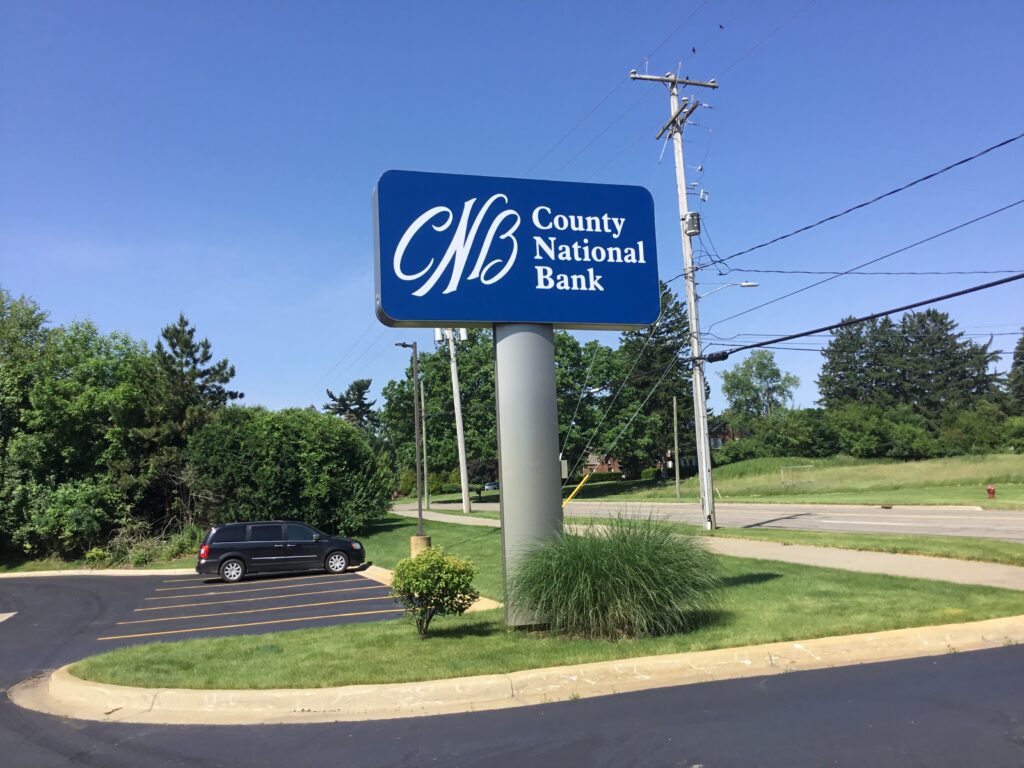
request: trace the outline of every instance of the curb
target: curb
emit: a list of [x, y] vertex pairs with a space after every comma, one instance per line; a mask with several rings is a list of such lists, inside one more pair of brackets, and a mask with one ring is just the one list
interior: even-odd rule
[[145, 689], [89, 682], [72, 676], [66, 666], [49, 675], [25, 681], [6, 691], [10, 700], [19, 706], [57, 716], [105, 722], [223, 725], [377, 720], [482, 711], [667, 687], [995, 648], [1024, 642], [1024, 615], [969, 623], [897, 630], [791, 642], [639, 658], [435, 681], [298, 690], [215, 690]]

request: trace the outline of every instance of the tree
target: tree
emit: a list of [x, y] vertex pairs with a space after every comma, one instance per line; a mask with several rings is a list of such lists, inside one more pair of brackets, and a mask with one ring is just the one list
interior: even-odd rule
[[1015, 347], [1010, 371], [1007, 383], [1008, 387], [1009, 405], [1012, 413], [1019, 415], [1024, 415], [1024, 328], [1021, 328], [1021, 335]]
[[822, 403], [828, 411], [849, 404], [872, 405], [885, 408], [906, 404], [924, 418], [930, 431], [935, 432], [943, 420], [945, 410], [972, 408], [982, 401], [997, 397], [999, 377], [989, 369], [997, 356], [989, 348], [989, 343], [979, 344], [965, 339], [949, 316], [933, 309], [918, 313], [906, 313], [897, 324], [886, 318], [835, 330], [829, 344], [823, 352], [824, 360], [818, 383]]
[[[665, 284], [661, 283], [662, 312], [658, 321], [648, 329], [623, 332], [608, 379], [610, 409], [601, 434], [591, 450], [596, 453], [608, 453], [619, 461], [628, 475], [637, 477], [641, 469], [667, 460], [673, 449], [672, 396], [679, 398], [680, 435], [693, 435], [692, 380], [689, 358], [689, 327], [685, 308]], [[682, 448], [684, 454], [694, 449]], [[692, 445], [688, 437], [685, 445]]]
[[4, 522], [22, 550], [36, 554], [75, 555], [103, 542], [117, 524], [132, 512], [146, 482], [140, 471], [145, 449], [133, 436], [142, 421], [144, 413], [140, 382], [148, 378], [150, 357], [145, 345], [120, 334], [103, 335], [90, 323], [75, 323], [49, 330], [33, 358], [24, 363], [27, 396], [20, 413], [18, 430], [9, 441], [0, 501]]
[[[493, 347], [491, 331], [470, 329], [466, 341], [459, 342], [457, 347], [462, 410], [467, 459], [497, 463]], [[420, 351], [418, 365], [425, 394], [423, 409], [427, 423], [428, 449], [431, 470], [446, 475], [459, 464], [454, 418], [454, 408], [449, 351], [445, 343], [434, 351]], [[402, 378], [388, 382], [382, 390], [385, 403], [380, 413], [380, 431], [383, 447], [392, 456], [398, 471], [414, 466], [413, 407], [410, 364]]]
[[383, 516], [389, 508], [393, 482], [390, 468], [374, 454], [365, 436], [347, 421], [308, 409], [290, 409], [274, 412], [255, 407], [231, 406], [191, 437], [186, 454], [193, 491], [203, 499], [201, 517], [214, 522], [277, 517], [297, 520], [344, 535], [358, 532], [367, 521]]
[[[559, 447], [570, 471], [575, 467], [581, 467], [590, 442], [599, 421], [601, 400], [608, 397], [609, 372], [613, 366], [615, 354], [613, 350], [597, 341], [591, 341], [582, 346], [577, 339], [565, 331], [555, 331], [556, 382], [559, 426]], [[591, 448], [600, 449], [592, 443]]]
[[376, 401], [368, 400], [368, 391], [372, 383], [372, 379], [357, 379], [348, 386], [344, 393], [336, 395], [329, 389], [325, 390], [330, 402], [321, 407], [325, 412], [341, 417], [364, 432], [371, 432], [376, 422], [376, 415], [373, 409]]
[[729, 403], [729, 410], [739, 421], [749, 423], [756, 420], [767, 419], [792, 400], [793, 389], [799, 385], [799, 380], [795, 375], [781, 372], [775, 361], [774, 354], [766, 350], [755, 350], [743, 361], [730, 370], [720, 373], [722, 380], [722, 391]]
[[153, 516], [169, 515], [177, 511], [190, 514], [183, 500], [189, 493], [185, 476], [183, 452], [190, 436], [212, 419], [215, 413], [232, 401], [244, 397], [243, 393], [226, 389], [227, 385], [235, 375], [235, 368], [225, 358], [214, 363], [210, 341], [206, 338], [196, 341], [195, 329], [181, 312], [176, 323], [164, 327], [154, 349], [155, 374], [146, 387], [147, 403], [147, 424], [139, 434], [151, 444], [149, 473], [153, 478], [146, 506], [153, 509]]
[[[13, 437], [22, 430], [22, 412], [30, 407], [29, 395], [38, 372], [35, 364], [41, 355], [47, 338], [48, 330], [46, 326], [47, 316], [34, 301], [23, 296], [16, 299], [0, 287], [0, 494], [4, 486], [10, 443]], [[7, 517], [7, 507], [0, 495], [0, 529], [5, 530], [14, 529]]]

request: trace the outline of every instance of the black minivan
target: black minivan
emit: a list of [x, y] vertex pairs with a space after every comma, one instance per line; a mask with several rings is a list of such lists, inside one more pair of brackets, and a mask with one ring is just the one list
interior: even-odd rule
[[199, 551], [196, 572], [200, 574], [219, 575], [225, 582], [237, 582], [249, 573], [323, 569], [330, 573], [341, 573], [351, 566], [364, 564], [365, 552], [360, 542], [352, 539], [331, 536], [302, 523], [290, 521], [258, 521], [256, 522], [232, 523], [211, 527], [204, 536]]

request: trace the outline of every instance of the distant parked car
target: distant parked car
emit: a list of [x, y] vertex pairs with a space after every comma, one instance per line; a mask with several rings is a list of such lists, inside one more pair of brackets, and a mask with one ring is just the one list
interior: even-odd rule
[[286, 521], [260, 521], [241, 523], [231, 523], [210, 528], [204, 535], [199, 551], [196, 572], [200, 574], [219, 575], [224, 582], [238, 582], [248, 573], [293, 571], [322, 569], [330, 573], [341, 573], [351, 566], [363, 564], [365, 560], [365, 550], [360, 542], [352, 539], [331, 536], [302, 523]]
[[499, 483], [492, 481], [493, 482], [488, 482], [484, 484], [484, 491], [495, 491], [499, 490]]

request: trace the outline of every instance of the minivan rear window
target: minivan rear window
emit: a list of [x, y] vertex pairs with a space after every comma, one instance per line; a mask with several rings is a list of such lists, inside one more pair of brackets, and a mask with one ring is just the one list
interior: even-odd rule
[[245, 540], [245, 526], [227, 526], [216, 531], [212, 538], [212, 543], [241, 542]]

